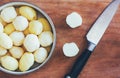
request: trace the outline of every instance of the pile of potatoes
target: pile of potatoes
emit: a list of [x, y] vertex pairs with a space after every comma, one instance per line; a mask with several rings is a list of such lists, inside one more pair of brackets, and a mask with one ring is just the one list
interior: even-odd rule
[[17, 7], [11, 6], [3, 9], [2, 10], [0, 13], [0, 65], [6, 69], [9, 70], [13, 71], [17, 70], [22, 71], [26, 71], [30, 69], [34, 64], [35, 62], [40, 63], [40, 64], [44, 62], [47, 57], [52, 45], [53, 41], [53, 34], [50, 25], [47, 20], [43, 17], [38, 17], [37, 14], [36, 10], [28, 6], [23, 6]]

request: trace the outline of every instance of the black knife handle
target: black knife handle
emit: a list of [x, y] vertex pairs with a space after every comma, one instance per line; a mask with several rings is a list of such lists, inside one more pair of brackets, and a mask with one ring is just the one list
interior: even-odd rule
[[77, 77], [82, 70], [88, 59], [92, 52], [87, 49], [85, 49], [85, 50], [80, 56], [79, 58], [78, 56], [78, 58], [74, 65], [73, 65], [72, 69], [70, 73], [64, 76], [66, 77], [63, 78], [77, 78]]

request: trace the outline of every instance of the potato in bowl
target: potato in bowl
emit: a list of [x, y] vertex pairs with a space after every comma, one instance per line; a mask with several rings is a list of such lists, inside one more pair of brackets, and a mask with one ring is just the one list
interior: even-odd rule
[[29, 3], [23, 2], [12, 2], [5, 4], [0, 7], [0, 70], [5, 72], [7, 73], [19, 75], [29, 73], [34, 71], [42, 67], [50, 58], [52, 54], [55, 47], [56, 41], [56, 34], [53, 22], [52, 21], [48, 15], [46, 13], [36, 6]]

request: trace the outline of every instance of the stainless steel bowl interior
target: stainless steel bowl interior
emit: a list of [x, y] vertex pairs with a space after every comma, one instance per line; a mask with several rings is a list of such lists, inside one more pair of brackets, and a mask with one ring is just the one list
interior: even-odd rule
[[36, 6], [30, 3], [24, 2], [9, 2], [11, 3], [7, 3], [0, 6], [0, 11], [6, 7], [12, 6], [16, 7], [23, 6], [24, 5], [29, 6], [35, 9], [36, 10], [39, 17], [45, 17], [48, 21], [50, 23], [54, 38], [54, 39], [51, 50], [46, 60], [41, 64], [35, 63], [29, 70], [24, 72], [16, 71], [12, 71], [5, 69], [4, 68], [0, 66], [0, 70], [7, 73], [16, 75], [20, 75], [29, 73], [34, 71], [40, 68], [46, 63], [47, 63], [48, 59], [49, 60], [53, 53], [54, 47], [55, 49], [56, 41], [56, 33], [54, 25], [51, 19], [43, 10]]

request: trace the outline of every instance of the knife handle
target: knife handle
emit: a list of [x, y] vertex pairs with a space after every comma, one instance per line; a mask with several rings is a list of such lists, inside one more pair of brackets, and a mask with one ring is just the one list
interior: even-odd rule
[[72, 68], [71, 72], [69, 74], [65, 75], [65, 77], [63, 78], [77, 78], [77, 77], [82, 70], [88, 59], [92, 52], [87, 49], [86, 48], [84, 52], [82, 52], [82, 53], [78, 59], [76, 61]]

